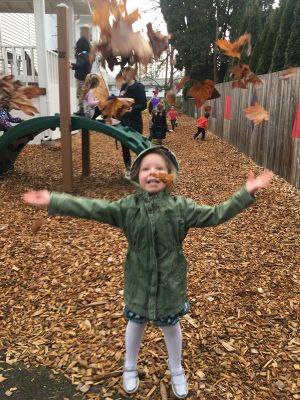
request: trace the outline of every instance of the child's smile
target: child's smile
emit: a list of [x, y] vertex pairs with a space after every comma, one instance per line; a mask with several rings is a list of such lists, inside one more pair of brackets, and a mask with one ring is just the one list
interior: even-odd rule
[[148, 193], [153, 194], [163, 190], [166, 186], [165, 184], [151, 174], [158, 173], [169, 173], [168, 168], [165, 159], [160, 155], [156, 153], [150, 153], [144, 157], [141, 163], [139, 174], [139, 183], [142, 188]]

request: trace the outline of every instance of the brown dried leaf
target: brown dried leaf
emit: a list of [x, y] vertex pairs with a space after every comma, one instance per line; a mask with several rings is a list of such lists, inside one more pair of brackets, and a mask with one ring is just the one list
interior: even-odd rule
[[168, 41], [169, 37], [159, 32], [154, 32], [151, 23], [147, 23], [147, 32], [153, 52], [155, 60], [156, 59], [157, 59], [161, 56], [162, 52], [168, 49]]
[[244, 89], [246, 88], [248, 83], [253, 83], [251, 84], [256, 85], [263, 84], [263, 81], [254, 74], [250, 69], [249, 65], [245, 64], [239, 64], [234, 67], [232, 73], [233, 76], [236, 80], [232, 82], [232, 87], [235, 88], [240, 88]]
[[95, 97], [99, 100], [98, 106], [101, 111], [105, 106], [108, 100], [109, 93], [106, 82], [101, 75], [97, 75], [99, 82], [98, 86], [93, 89], [93, 93]]
[[269, 112], [266, 111], [262, 106], [257, 103], [254, 105], [244, 109], [246, 117], [256, 125], [257, 125], [263, 121], [264, 120], [269, 120]]
[[119, 98], [108, 99], [102, 111], [102, 115], [110, 119], [114, 117], [120, 120], [128, 108], [129, 109], [134, 103], [134, 99], [128, 98], [123, 98], [119, 97]]
[[251, 51], [251, 34], [246, 32], [241, 36], [239, 37], [237, 41], [233, 42], [231, 42], [226, 39], [220, 39], [216, 41], [217, 46], [224, 51], [224, 54], [229, 56], [231, 57], [240, 58], [241, 52], [241, 50], [240, 50], [243, 45], [247, 45], [248, 49], [247, 51], [247, 55], [250, 55]]
[[215, 83], [212, 81], [208, 79], [200, 82], [195, 82], [192, 87], [188, 90], [188, 95], [194, 98], [196, 106], [199, 108], [204, 104], [206, 100], [208, 100], [220, 97], [220, 96], [219, 92], [215, 89]]
[[150, 174], [162, 182], [168, 187], [171, 187], [174, 183], [174, 178], [173, 174], [168, 174], [161, 172], [157, 173]]
[[289, 67], [289, 68], [285, 70], [280, 74], [279, 79], [283, 79], [284, 80], [288, 79], [292, 76], [294, 76], [298, 73], [299, 69], [298, 67]]
[[45, 219], [43, 218], [40, 218], [36, 219], [33, 223], [31, 227], [32, 233], [35, 234], [39, 231], [45, 221]]
[[9, 110], [14, 109], [23, 111], [25, 114], [33, 116], [34, 114], [39, 112], [36, 107], [32, 105], [31, 99], [39, 96], [43, 94], [43, 90], [37, 86], [24, 86], [18, 81], [14, 81], [12, 75], [8, 75], [0, 78], [0, 102], [2, 103], [2, 107], [7, 107]]

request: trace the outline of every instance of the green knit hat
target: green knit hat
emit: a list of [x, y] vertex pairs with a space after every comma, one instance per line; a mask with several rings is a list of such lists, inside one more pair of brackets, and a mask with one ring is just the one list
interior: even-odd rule
[[161, 145], [162, 146], [154, 146], [147, 148], [149, 149], [144, 150], [140, 153], [139, 154], [132, 165], [131, 170], [131, 171], [135, 169], [137, 165], [138, 164], [139, 164], [144, 157], [144, 156], [153, 152], [157, 153], [161, 152], [162, 153], [167, 157], [174, 166], [178, 174], [179, 170], [179, 166], [178, 161], [174, 153], [171, 151], [166, 147]]

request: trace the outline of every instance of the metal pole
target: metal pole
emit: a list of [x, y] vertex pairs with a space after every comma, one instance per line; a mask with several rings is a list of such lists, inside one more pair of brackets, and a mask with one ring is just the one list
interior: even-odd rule
[[57, 6], [57, 22], [58, 44], [58, 60], [59, 82], [60, 121], [61, 138], [62, 148], [62, 161], [63, 183], [63, 190], [67, 192], [72, 192], [73, 184], [72, 157], [71, 119], [70, 114], [70, 79], [69, 56], [69, 38], [68, 34], [69, 30], [68, 5], [62, 3]]

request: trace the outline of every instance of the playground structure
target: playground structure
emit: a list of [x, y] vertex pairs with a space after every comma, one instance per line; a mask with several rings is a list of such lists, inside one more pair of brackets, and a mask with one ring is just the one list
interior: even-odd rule
[[[72, 131], [82, 130], [82, 174], [88, 176], [90, 169], [90, 159], [89, 154], [90, 150], [89, 141], [89, 130], [103, 133], [121, 142], [137, 154], [149, 147], [149, 141], [134, 130], [128, 127], [121, 126], [113, 126], [94, 120], [83, 117], [71, 115], [70, 136]], [[3, 135], [0, 139], [0, 175], [14, 168], [14, 163], [20, 153], [27, 143], [31, 141], [37, 135], [47, 129], [53, 130], [60, 126], [61, 122], [60, 116], [58, 114], [54, 116], [34, 118], [23, 122], [10, 129], [8, 134]]]
[[73, 183], [72, 156], [72, 136], [70, 132], [81, 129], [82, 133], [82, 171], [83, 175], [89, 175], [90, 169], [90, 130], [103, 133], [121, 142], [137, 154], [143, 150], [151, 146], [151, 143], [139, 133], [130, 128], [122, 126], [112, 126], [96, 120], [92, 120], [84, 117], [71, 116], [70, 111], [70, 84], [69, 53], [69, 18], [67, 5], [60, 3], [57, 7], [58, 58], [59, 78], [59, 91], [60, 113], [54, 116], [33, 118], [23, 122], [12, 128], [0, 138], [0, 174], [14, 168], [14, 163], [20, 153], [27, 143], [31, 141], [35, 136], [48, 129], [55, 129], [59, 126], [61, 133], [62, 169], [63, 181], [63, 191], [72, 193]]

